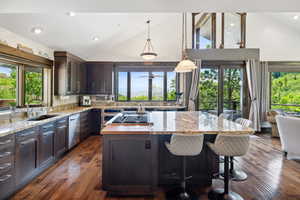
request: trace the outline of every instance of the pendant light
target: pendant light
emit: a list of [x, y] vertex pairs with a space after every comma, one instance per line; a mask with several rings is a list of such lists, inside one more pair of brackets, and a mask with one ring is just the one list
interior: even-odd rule
[[146, 23], [148, 24], [148, 35], [143, 51], [140, 55], [144, 60], [150, 60], [154, 59], [157, 55], [157, 53], [155, 53], [151, 42], [150, 35], [150, 21], [149, 19]]
[[187, 24], [186, 19], [187, 21], [186, 13], [183, 13], [182, 18], [182, 59], [177, 65], [175, 69], [175, 72], [181, 73], [186, 72], [190, 72], [195, 69], [197, 69], [197, 67], [194, 62], [188, 59], [186, 51], [187, 47]]

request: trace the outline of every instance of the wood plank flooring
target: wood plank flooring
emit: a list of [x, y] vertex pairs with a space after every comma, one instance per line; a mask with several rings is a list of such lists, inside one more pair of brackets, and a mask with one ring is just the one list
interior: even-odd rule
[[[108, 197], [105, 191], [101, 190], [101, 163], [102, 161], [101, 148], [102, 143], [101, 136], [91, 136], [68, 154], [61, 160], [42, 174], [28, 185], [11, 198], [15, 200], [22, 199], [46, 200], [50, 199], [65, 200], [73, 199], [102, 200], [152, 200], [161, 200], [165, 199], [164, 192], [160, 191], [154, 197], [134, 198]], [[247, 180], [243, 182], [232, 182], [231, 187], [233, 190], [241, 195], [247, 200], [300, 200], [300, 162], [286, 160], [280, 150], [280, 143], [278, 139], [272, 139], [266, 136], [262, 137], [252, 136], [251, 141], [251, 146], [247, 155], [242, 158], [238, 158], [238, 167], [242, 168], [249, 176]], [[207, 187], [205, 190], [199, 191], [200, 195], [199, 199], [207, 200], [207, 195], [204, 191], [210, 190]], [[212, 187], [222, 187], [223, 185], [221, 180], [215, 180]]]

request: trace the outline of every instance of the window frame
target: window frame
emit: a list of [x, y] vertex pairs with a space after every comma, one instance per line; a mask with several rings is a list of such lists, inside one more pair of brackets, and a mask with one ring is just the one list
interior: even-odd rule
[[[19, 65], [16, 63], [5, 60], [2, 60], [0, 57], [0, 63], [11, 64], [11, 65], [15, 65], [16, 71], [16, 106], [19, 107], [19, 93], [18, 95], [19, 91], [18, 93], [19, 87]], [[4, 107], [0, 107], [0, 111], [3, 111], [8, 110], [11, 108], [8, 106], [2, 106]]]
[[[198, 48], [196, 41], [197, 41], [197, 31], [201, 29], [201, 25], [200, 27], [196, 27], [196, 26], [198, 23], [202, 23], [210, 17], [212, 18], [211, 23], [211, 29], [212, 43], [211, 47], [212, 49], [216, 48], [216, 13], [203, 13], [200, 18], [196, 23], [195, 18], [195, 17], [201, 13], [192, 13], [192, 44], [194, 45], [192, 45], [194, 49], [200, 49], [202, 48]], [[199, 45], [200, 47], [200, 44]]]
[[[168, 90], [167, 89], [167, 72], [173, 72], [175, 73], [176, 91], [177, 93], [179, 90], [179, 74], [175, 72], [174, 72], [175, 64], [175, 63], [170, 64], [166, 63], [149, 64], [141, 63], [134, 63], [128, 64], [128, 62], [126, 67], [126, 64], [120, 65], [119, 63], [115, 68], [115, 73], [114, 71], [115, 77], [114, 90], [116, 95], [115, 100], [119, 102], [175, 102], [176, 100], [177, 99], [172, 100], [168, 100], [167, 95]], [[163, 100], [152, 100], [152, 89], [153, 85], [152, 83], [152, 79], [148, 78], [148, 100], [131, 100], [131, 72], [148, 72], [149, 76], [153, 72], [163, 72]], [[127, 95], [126, 100], [119, 100], [118, 97], [118, 86], [119, 78], [118, 73], [121, 72], [127, 72]]]
[[[22, 63], [17, 60], [5, 59], [5, 57], [0, 57], [0, 62], [15, 65], [16, 67], [17, 74], [16, 75], [16, 107], [18, 108], [22, 108], [26, 107], [25, 102], [25, 74], [26, 68], [40, 68], [42, 72], [42, 104], [27, 105], [30, 107], [40, 107], [44, 105], [45, 103], [50, 106], [51, 106], [52, 102], [52, 93], [51, 91], [50, 101], [46, 103], [44, 98], [45, 98], [45, 70], [45, 66], [41, 64], [32, 63], [32, 64], [26, 62]], [[4, 107], [0, 107], [0, 111], [6, 111], [10, 109], [11, 108], [6, 106]], [[49, 72], [51, 83], [53, 79], [52, 69], [50, 73]], [[52, 92], [52, 85], [50, 89]], [[52, 68], [47, 67], [50, 69]]]
[[[44, 91], [45, 93], [44, 86], [44, 71], [43, 67], [36, 67], [41, 69], [42, 77], [42, 81], [41, 79], [42, 85], [42, 89], [41, 93], [42, 91], [41, 97], [42, 95], [42, 103], [40, 104], [29, 104], [28, 106], [30, 107], [39, 107], [43, 106], [44, 102]], [[25, 79], [26, 67], [27, 69], [30, 68], [35, 68], [34, 66], [31, 66], [27, 65], [25, 66], [24, 67], [23, 83], [24, 85], [23, 89], [24, 93], [23, 91], [24, 98], [22, 98], [22, 104], [23, 106], [27, 106], [26, 104], [25, 102], [26, 92], [26, 83], [25, 81], [26, 77]]]
[[[241, 21], [240, 19], [241, 34], [240, 32], [241, 36], [240, 47], [238, 48], [246, 48], [246, 13], [234, 13], [240, 15]], [[224, 48], [225, 38], [225, 13], [222, 13], [221, 26], [222, 26], [221, 33], [221, 41], [220, 48]]]

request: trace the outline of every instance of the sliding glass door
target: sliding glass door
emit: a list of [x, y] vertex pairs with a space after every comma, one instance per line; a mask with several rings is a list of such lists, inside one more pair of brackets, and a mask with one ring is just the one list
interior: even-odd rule
[[226, 118], [234, 120], [238, 118], [243, 116], [243, 110], [245, 98], [244, 92], [245, 90], [244, 69], [242, 66], [236, 65], [219, 65], [215, 66], [206, 66], [202, 67], [200, 74], [199, 90], [198, 101], [198, 109], [202, 111], [207, 112], [218, 115], [223, 113]]

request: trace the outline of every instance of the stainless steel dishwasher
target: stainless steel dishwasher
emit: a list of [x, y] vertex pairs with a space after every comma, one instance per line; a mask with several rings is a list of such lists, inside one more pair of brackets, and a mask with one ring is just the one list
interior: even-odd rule
[[79, 143], [80, 139], [80, 114], [74, 114], [69, 117], [69, 132], [68, 149], [69, 149], [73, 148], [75, 145]]

